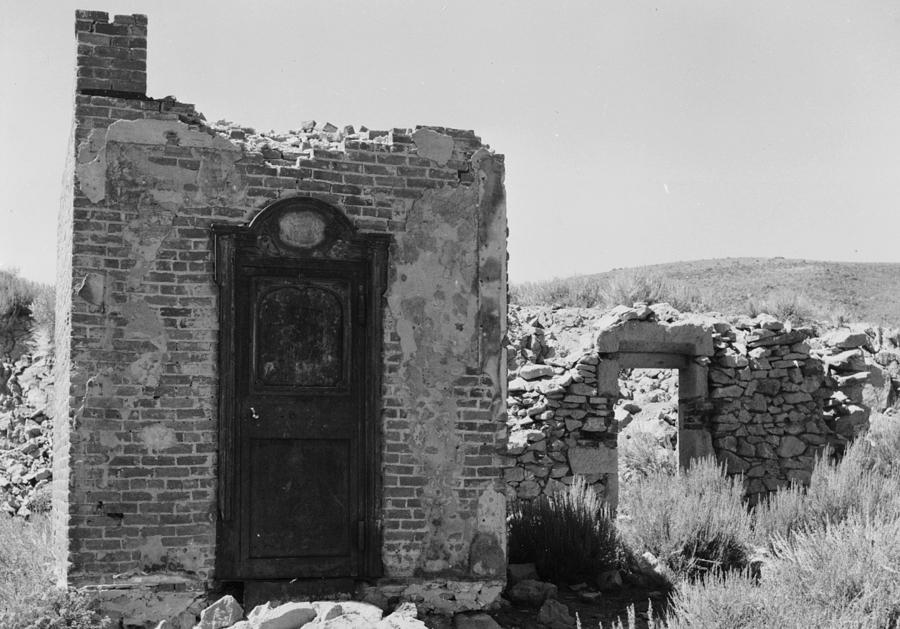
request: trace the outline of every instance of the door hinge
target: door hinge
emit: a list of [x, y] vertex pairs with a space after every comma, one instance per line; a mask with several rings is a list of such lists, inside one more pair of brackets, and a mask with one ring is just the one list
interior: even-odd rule
[[357, 523], [357, 546], [359, 551], [364, 551], [366, 544], [366, 525], [365, 520], [359, 520]]

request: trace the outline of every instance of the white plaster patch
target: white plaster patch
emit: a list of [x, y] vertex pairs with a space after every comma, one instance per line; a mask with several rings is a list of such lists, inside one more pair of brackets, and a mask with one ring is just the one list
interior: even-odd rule
[[87, 139], [83, 141], [79, 147], [75, 172], [79, 188], [92, 203], [97, 203], [105, 198], [106, 176], [106, 130], [100, 129], [93, 129]]
[[451, 158], [454, 145], [453, 139], [449, 136], [437, 132], [430, 129], [420, 128], [413, 133], [411, 137], [417, 148], [418, 154], [423, 157], [433, 160], [439, 165], [444, 166]]
[[77, 294], [84, 300], [93, 305], [101, 307], [105, 307], [107, 297], [106, 292], [106, 276], [98, 273], [88, 273], [83, 279], [77, 290]]
[[137, 119], [139, 120], [118, 120], [108, 127], [106, 138], [107, 142], [115, 142], [135, 144], [158, 145], [175, 144], [182, 147], [191, 147], [213, 149], [219, 151], [240, 152], [240, 148], [236, 146], [223, 137], [192, 128], [188, 125], [177, 120]]
[[175, 431], [171, 428], [167, 427], [160, 423], [156, 423], [145, 427], [141, 430], [140, 437], [142, 443], [149, 453], [154, 455], [162, 451], [177, 444]]
[[415, 353], [417, 348], [413, 326], [409, 320], [397, 317], [396, 330], [400, 340], [402, 354], [407, 358], [412, 357]]
[[164, 565], [164, 559], [166, 555], [166, 550], [162, 542], [162, 537], [157, 535], [145, 538], [145, 539], [138, 549], [141, 556], [141, 564], [143, 568], [158, 567]]
[[499, 536], [505, 533], [506, 509], [506, 500], [504, 494], [497, 491], [492, 487], [488, 487], [479, 497], [478, 504], [478, 517], [477, 526], [480, 531], [493, 533]]

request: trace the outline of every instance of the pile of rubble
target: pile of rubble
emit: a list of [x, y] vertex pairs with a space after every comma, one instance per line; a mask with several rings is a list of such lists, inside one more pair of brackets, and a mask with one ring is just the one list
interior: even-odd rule
[[[292, 602], [275, 605], [268, 603], [256, 606], [245, 617], [243, 608], [234, 597], [226, 594], [201, 612], [199, 624], [193, 625], [194, 629], [298, 629], [302, 627], [316, 627], [374, 629], [426, 629], [426, 624], [417, 617], [417, 609], [414, 603], [403, 603], [385, 617], [382, 608], [364, 602], [346, 601]], [[180, 629], [184, 624], [163, 620], [154, 629]]]
[[24, 516], [48, 510], [50, 502], [49, 487], [52, 475], [52, 422], [49, 416], [50, 401], [48, 395], [52, 388], [52, 356], [49, 352], [43, 353], [26, 353], [14, 361], [0, 362], [0, 511], [13, 515]]

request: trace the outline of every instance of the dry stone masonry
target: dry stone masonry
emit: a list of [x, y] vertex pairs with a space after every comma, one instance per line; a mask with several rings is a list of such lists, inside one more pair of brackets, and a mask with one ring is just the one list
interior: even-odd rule
[[[208, 125], [192, 105], [146, 96], [147, 18], [78, 10], [76, 28], [78, 64], [69, 198], [60, 215], [53, 501], [59, 532], [60, 580], [97, 589], [111, 611], [125, 623], [140, 624], [147, 618], [191, 616], [200, 610], [205, 592], [219, 585], [222, 559], [242, 521], [227, 500], [251, 499], [223, 482], [239, 462], [222, 427], [260, 418], [252, 406], [229, 408], [227, 381], [239, 397], [243, 381], [222, 371], [227, 314], [221, 307], [238, 279], [223, 277], [229, 260], [253, 266], [232, 252], [244, 246], [254, 260], [308, 260], [309, 269], [369, 264], [373, 284], [350, 287], [343, 305], [381, 335], [366, 341], [365, 385], [381, 382], [371, 397], [359, 402], [368, 439], [358, 458], [374, 470], [345, 491], [368, 493], [360, 521], [347, 533], [365, 557], [354, 577], [367, 587], [430, 610], [455, 611], [485, 607], [499, 596], [505, 575], [505, 500], [496, 437], [505, 420], [505, 365], [501, 345], [506, 323], [506, 231], [503, 160], [472, 132], [441, 127], [396, 128], [382, 131], [305, 122], [286, 134], [262, 133], [226, 122]], [[337, 436], [323, 446], [343, 451]], [[281, 363], [271, 358], [265, 377]], [[380, 282], [385, 295], [369, 292]]]
[[622, 369], [643, 367], [678, 369], [678, 415], [677, 424], [679, 459], [684, 466], [695, 456], [714, 455], [734, 474], [743, 474], [751, 497], [794, 482], [808, 482], [815, 459], [827, 445], [839, 453], [849, 440], [866, 427], [871, 412], [883, 412], [895, 406], [900, 385], [900, 331], [863, 325], [829, 330], [792, 326], [767, 315], [726, 319], [718, 315], [686, 315], [663, 304], [618, 307], [608, 312], [586, 309], [511, 308], [509, 318], [508, 374], [508, 439], [501, 449], [506, 459], [507, 495], [528, 499], [549, 493], [582, 474], [614, 505], [617, 497], [617, 435], [632, 418], [626, 400], [633, 396], [616, 380]]

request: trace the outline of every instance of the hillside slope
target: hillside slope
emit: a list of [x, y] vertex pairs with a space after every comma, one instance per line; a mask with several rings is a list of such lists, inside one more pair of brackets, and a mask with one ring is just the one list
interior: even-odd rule
[[521, 304], [536, 305], [570, 301], [561, 305], [585, 306], [610, 305], [611, 286], [649, 277], [666, 284], [662, 297], [675, 295], [685, 301], [696, 301], [696, 307], [731, 314], [745, 313], [762, 302], [796, 298], [816, 317], [826, 319], [838, 318], [882, 324], [900, 324], [900, 263], [852, 263], [770, 258], [725, 258], [681, 262], [613, 270], [609, 272], [550, 281], [515, 285], [512, 290], [513, 301]]

